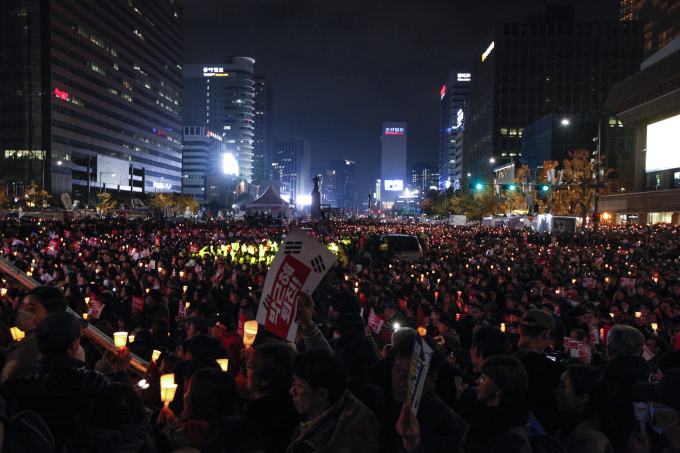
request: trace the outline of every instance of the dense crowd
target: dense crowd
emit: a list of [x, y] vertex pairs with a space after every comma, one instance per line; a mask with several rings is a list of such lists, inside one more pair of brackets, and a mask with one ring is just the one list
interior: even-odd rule
[[[2, 257], [42, 284], [30, 291], [8, 273], [2, 273], [0, 422], [0, 451], [115, 452], [429, 452], [680, 452], [680, 241], [677, 227], [669, 225], [634, 225], [573, 233], [538, 234], [530, 231], [420, 224], [353, 222], [262, 227], [242, 221], [168, 222], [100, 218], [63, 221], [15, 220], [2, 222]], [[256, 318], [269, 266], [287, 232], [300, 226], [336, 253], [338, 259], [312, 294], [300, 293], [297, 312], [298, 332], [294, 345], [260, 327], [252, 345], [244, 343], [244, 324]], [[407, 402], [414, 344], [418, 334], [434, 350], [416, 415]], [[385, 235], [414, 235], [421, 244], [423, 257], [405, 258]], [[127, 343], [112, 354], [82, 332], [94, 327], [113, 339], [115, 332], [125, 332]], [[143, 376], [131, 366], [132, 354], [150, 363]], [[175, 385], [174, 395], [161, 381]]]

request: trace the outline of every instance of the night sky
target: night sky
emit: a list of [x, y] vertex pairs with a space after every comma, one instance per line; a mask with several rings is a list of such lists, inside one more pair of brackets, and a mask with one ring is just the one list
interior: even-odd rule
[[496, 22], [523, 21], [532, 15], [541, 14], [545, 4], [576, 4], [577, 20], [617, 20], [619, 16], [619, 0], [475, 0], [471, 1], [445, 0], [184, 0], [185, 35], [184, 46], [185, 64], [206, 64], [223, 62], [231, 55], [245, 55], [255, 59], [255, 73], [269, 76], [274, 90], [274, 130], [278, 137], [297, 135], [307, 138], [312, 146], [312, 167], [325, 166], [333, 159], [350, 159], [357, 163], [356, 177], [358, 200], [368, 191], [369, 169], [373, 171], [373, 178], [379, 177], [381, 122], [386, 121], [408, 121], [408, 172], [413, 163], [423, 161], [438, 165], [439, 92], [454, 63], [477, 58], [477, 48], [488, 45], [484, 40]]

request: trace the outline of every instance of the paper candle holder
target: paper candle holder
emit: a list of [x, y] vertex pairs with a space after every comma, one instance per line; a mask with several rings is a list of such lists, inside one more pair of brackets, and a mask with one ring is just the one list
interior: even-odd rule
[[217, 361], [221, 368], [223, 372], [227, 372], [228, 368], [229, 359], [217, 359]]
[[152, 357], [153, 360], [156, 361], [157, 361], [161, 354], [161, 351], [157, 350], [153, 350]]
[[21, 331], [18, 327], [13, 327], [9, 330], [11, 330], [12, 337], [15, 341], [19, 341], [25, 337], [25, 332]]
[[255, 320], [251, 320], [253, 321], [248, 321], [244, 323], [244, 337], [243, 341], [244, 345], [251, 345], [253, 344], [258, 331], [259, 323]]
[[170, 402], [174, 399], [175, 393], [177, 388], [177, 384], [168, 384], [161, 387], [161, 398], [164, 403], [164, 407], [168, 407]]
[[175, 375], [173, 374], [167, 374], [160, 376], [160, 380], [161, 388], [174, 385], [175, 383]]
[[128, 337], [128, 341], [129, 343], [133, 343], [135, 338], [135, 335], [129, 335]]
[[114, 341], [116, 348], [120, 349], [125, 347], [127, 343], [128, 336], [128, 332], [115, 332], [114, 335]]

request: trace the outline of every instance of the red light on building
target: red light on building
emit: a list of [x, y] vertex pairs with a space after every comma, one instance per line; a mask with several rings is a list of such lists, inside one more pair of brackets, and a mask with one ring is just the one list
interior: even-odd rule
[[55, 88], [54, 92], [56, 96], [62, 99], [67, 100], [68, 100], [69, 93], [62, 91], [57, 88]]
[[442, 100], [446, 93], [446, 85], [444, 85], [441, 90], [440, 92], [440, 96]]

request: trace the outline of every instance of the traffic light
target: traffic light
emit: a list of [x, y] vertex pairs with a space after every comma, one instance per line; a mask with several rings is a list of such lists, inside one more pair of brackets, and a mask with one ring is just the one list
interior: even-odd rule
[[592, 221], [595, 223], [600, 222], [600, 214], [598, 212], [594, 212], [592, 216]]
[[468, 188], [470, 189], [481, 190], [484, 188], [484, 184], [480, 183], [469, 183]]
[[508, 190], [513, 191], [517, 188], [516, 187], [513, 183], [513, 185], [509, 185], [508, 188]]
[[549, 190], [549, 186], [547, 185], [543, 185], [542, 187], [541, 185], [541, 189], [543, 192], [547, 192]]

